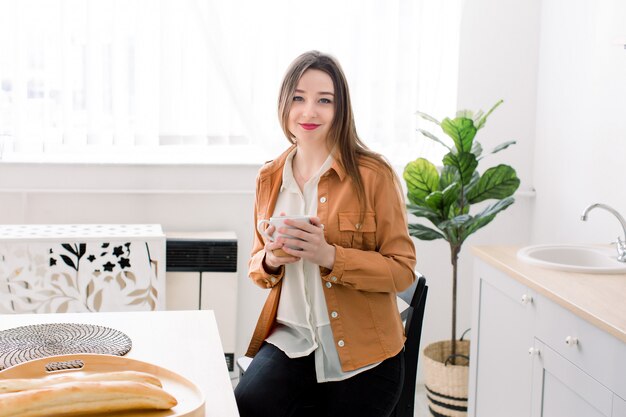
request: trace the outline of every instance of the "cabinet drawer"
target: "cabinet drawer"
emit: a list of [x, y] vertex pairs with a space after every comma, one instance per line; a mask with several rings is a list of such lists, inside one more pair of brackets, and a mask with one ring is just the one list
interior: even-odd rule
[[542, 318], [536, 321], [536, 337], [558, 353], [598, 381], [623, 398], [626, 397], [626, 350], [626, 344], [609, 334], [601, 330], [550, 300], [537, 295], [535, 305], [537, 316]]
[[535, 347], [541, 354], [533, 356], [533, 372], [532, 417], [558, 416], [579, 417], [612, 417], [612, 406], [614, 394], [603, 385], [541, 342], [536, 340]]

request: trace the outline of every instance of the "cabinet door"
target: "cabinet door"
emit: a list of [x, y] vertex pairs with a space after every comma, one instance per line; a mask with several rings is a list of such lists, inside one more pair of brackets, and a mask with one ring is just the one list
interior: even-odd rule
[[533, 355], [532, 417], [611, 417], [612, 409], [613, 393], [604, 386], [546, 345], [536, 339], [535, 348], [537, 353]]
[[527, 288], [502, 273], [485, 264], [479, 263], [477, 267], [474, 294], [474, 306], [472, 329], [472, 352], [470, 364], [470, 415], [482, 417], [529, 417], [530, 411], [532, 361], [528, 353], [529, 348], [533, 346], [533, 322], [534, 318], [532, 294]]

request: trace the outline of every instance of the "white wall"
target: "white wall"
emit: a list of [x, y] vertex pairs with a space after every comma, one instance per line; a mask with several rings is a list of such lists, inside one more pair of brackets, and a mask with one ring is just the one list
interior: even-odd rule
[[595, 211], [591, 213], [587, 222], [580, 222], [580, 213], [588, 204], [604, 201], [626, 216], [626, 194], [623, 181], [626, 150], [626, 52], [623, 45], [615, 45], [614, 40], [619, 36], [626, 44], [626, 3], [622, 0], [544, 0], [542, 4], [541, 40], [538, 87], [536, 146], [534, 156], [534, 175], [537, 194], [533, 220], [533, 242], [590, 242], [607, 243], [615, 240], [622, 231], [616, 219], [607, 212]]

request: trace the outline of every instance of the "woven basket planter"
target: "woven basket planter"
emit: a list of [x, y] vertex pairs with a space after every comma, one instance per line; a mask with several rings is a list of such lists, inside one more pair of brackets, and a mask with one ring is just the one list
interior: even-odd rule
[[[424, 370], [428, 404], [431, 414], [435, 417], [445, 416], [450, 417], [463, 417], [467, 415], [468, 384], [469, 374], [469, 360], [457, 356], [455, 365], [445, 362], [451, 353], [451, 341], [440, 341], [428, 345], [424, 350]], [[456, 353], [469, 357], [470, 342], [466, 340], [456, 341]]]

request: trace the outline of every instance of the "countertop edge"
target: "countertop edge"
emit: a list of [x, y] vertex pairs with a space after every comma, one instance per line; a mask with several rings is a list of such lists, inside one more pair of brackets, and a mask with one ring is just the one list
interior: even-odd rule
[[[558, 294], [543, 281], [530, 276], [539, 274], [548, 275], [553, 278], [562, 275], [583, 277], [590, 276], [598, 280], [599, 275], [581, 274], [548, 270], [543, 268], [521, 263], [521, 261], [517, 261], [516, 254], [521, 247], [507, 246], [471, 246], [472, 254], [488, 264], [507, 274], [522, 284], [527, 286], [571, 312], [577, 316], [626, 343], [626, 327], [600, 316], [601, 315], [581, 306], [581, 302], [573, 297], [569, 297]], [[497, 258], [496, 253], [506, 256]]]

